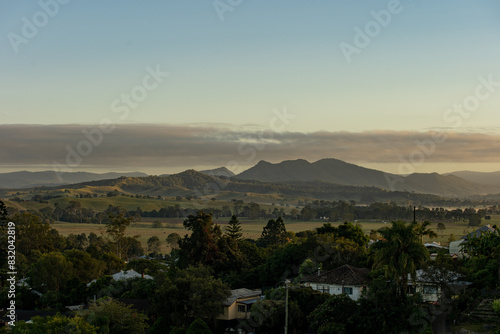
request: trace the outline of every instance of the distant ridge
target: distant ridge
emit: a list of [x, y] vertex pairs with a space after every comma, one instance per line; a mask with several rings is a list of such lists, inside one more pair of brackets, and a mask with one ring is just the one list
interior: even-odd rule
[[323, 181], [343, 185], [366, 186], [373, 186], [382, 188], [386, 188], [388, 184], [383, 172], [362, 167], [336, 159], [324, 159], [311, 163], [303, 159], [289, 160], [274, 164], [265, 161], [261, 161], [255, 166], [235, 176], [237, 179], [247, 179], [271, 182], [310, 181]]
[[492, 172], [484, 172], [464, 171], [457, 171], [448, 174], [450, 175], [454, 175], [463, 179], [473, 182], [481, 184], [490, 185], [500, 185], [500, 171]]
[[203, 170], [199, 172], [201, 173], [212, 176], [217, 176], [232, 177], [236, 175], [231, 171], [225, 167], [219, 167], [219, 168], [208, 170]]
[[114, 179], [122, 176], [133, 177], [140, 177], [147, 176], [147, 174], [139, 172], [118, 173], [114, 172], [104, 173], [103, 174], [83, 172], [69, 172], [57, 173], [53, 171], [30, 172], [28, 171], [18, 171], [20, 172], [0, 173], [0, 188], [24, 188], [40, 186], [53, 186], [78, 183], [108, 179]]
[[[136, 194], [158, 196], [182, 196], [215, 197], [219, 195], [226, 196], [244, 197], [250, 194], [270, 194], [274, 195], [306, 197], [330, 200], [355, 200], [356, 202], [369, 203], [376, 201], [405, 201], [424, 203], [439, 201], [443, 198], [435, 195], [401, 192], [393, 192], [374, 187], [345, 186], [321, 181], [276, 183], [212, 176], [193, 170], [186, 171], [168, 176], [126, 177], [87, 182], [69, 185], [65, 185], [49, 188], [51, 192], [57, 194], [59, 190], [65, 193], [70, 189], [77, 193], [85, 193], [90, 192], [104, 194], [114, 190], [127, 194]], [[34, 193], [41, 190], [33, 188]]]
[[437, 173], [416, 173], [405, 177], [359, 166], [336, 159], [324, 159], [311, 163], [302, 159], [285, 161], [275, 164], [264, 161], [260, 161], [257, 165], [235, 176], [235, 178], [271, 182], [289, 182], [322, 181], [341, 185], [378, 187], [387, 190], [405, 191], [432, 194], [443, 196], [461, 197], [478, 194], [500, 193], [500, 186], [480, 184], [468, 181], [454, 175], [441, 175]]

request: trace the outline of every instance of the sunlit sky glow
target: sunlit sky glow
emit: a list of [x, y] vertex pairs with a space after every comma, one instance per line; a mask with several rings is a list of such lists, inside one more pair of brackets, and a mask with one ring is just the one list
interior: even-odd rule
[[[250, 166], [262, 159], [275, 162], [287, 159], [304, 158], [310, 161], [331, 157], [396, 173], [401, 166], [399, 157], [409, 157], [418, 146], [415, 141], [434, 131], [451, 131], [453, 140], [437, 144], [435, 151], [414, 167], [416, 171], [443, 172], [464, 169], [487, 171], [500, 170], [500, 151], [492, 143], [498, 139], [500, 124], [500, 1], [435, 1], [303, 1], [243, 0], [230, 11], [218, 13], [211, 1], [72, 1], [59, 5], [56, 13], [31, 36], [26, 36], [26, 23], [43, 17], [41, 3], [59, 3], [55, 1], [8, 1], [0, 2], [0, 131], [11, 136], [0, 147], [0, 171], [21, 169], [38, 170], [57, 162], [64, 163], [67, 154], [66, 145], [76, 148], [79, 142], [86, 139], [81, 131], [94, 129], [105, 119], [116, 126], [73, 170], [137, 170], [160, 174], [190, 168], [207, 168], [227, 165], [229, 161], [239, 161], [241, 166]], [[240, 141], [226, 137], [239, 131], [257, 136], [264, 131], [275, 131], [285, 138], [259, 146], [255, 158], [241, 152]], [[356, 27], [363, 31], [371, 25], [380, 27], [365, 45], [347, 59], [340, 46], [344, 42], [356, 47]], [[149, 124], [164, 125], [165, 136], [159, 135], [145, 141], [144, 128]], [[149, 89], [145, 98], [127, 105], [122, 96], [142, 92], [145, 80]], [[206, 132], [211, 146], [201, 151], [193, 149], [192, 143], [200, 140], [198, 131]], [[376, 23], [373, 12], [386, 11], [397, 8], [384, 26]], [[137, 159], [129, 164], [112, 154], [123, 154], [127, 145], [138, 151], [129, 153]], [[169, 73], [158, 80], [144, 78], [156, 69]], [[480, 102], [460, 113], [452, 106], [469, 102]], [[40, 125], [60, 125], [52, 138]], [[395, 132], [404, 145], [396, 146], [386, 134]], [[284, 110], [292, 116], [284, 122], [275, 117]], [[474, 148], [476, 154], [457, 154], [469, 146]], [[132, 134], [126, 138], [119, 136], [122, 125]], [[304, 149], [305, 140], [298, 140], [302, 134], [315, 149]], [[36, 134], [41, 135], [27, 143], [24, 137]], [[223, 154], [216, 155], [218, 144], [225, 148]], [[326, 133], [325, 142], [318, 143], [320, 133]], [[247, 148], [254, 144], [246, 136]], [[12, 125], [21, 130], [12, 133]], [[180, 136], [188, 126], [192, 130]], [[167, 153], [173, 156], [157, 158]]]

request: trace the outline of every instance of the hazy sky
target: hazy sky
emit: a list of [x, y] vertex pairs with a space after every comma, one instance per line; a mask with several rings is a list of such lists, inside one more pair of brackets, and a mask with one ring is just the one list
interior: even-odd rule
[[[237, 161], [240, 166], [250, 166], [262, 159], [275, 162], [285, 159], [305, 158], [311, 161], [330, 157], [394, 172], [404, 170], [404, 163], [418, 171], [448, 171], [460, 169], [500, 170], [500, 153], [496, 144], [500, 136], [500, 1], [439, 1], [307, 1], [287, 0], [128, 1], [56, 0], [26, 1], [0, 1], [0, 129], [6, 141], [0, 147], [0, 169], [45, 169], [56, 162], [72, 170], [101, 169], [141, 170], [160, 173], [178, 171], [184, 168], [218, 167]], [[440, 141], [434, 137], [435, 131], [454, 132]], [[121, 157], [127, 150], [134, 159], [128, 162]], [[67, 158], [72, 149], [81, 159]], [[147, 136], [153, 123], [155, 136]]]

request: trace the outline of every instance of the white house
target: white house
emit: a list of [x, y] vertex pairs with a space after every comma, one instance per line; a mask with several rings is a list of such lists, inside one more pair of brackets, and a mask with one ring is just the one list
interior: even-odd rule
[[470, 282], [464, 281], [462, 276], [455, 272], [433, 268], [426, 271], [421, 269], [416, 271], [415, 279], [414, 283], [408, 274], [408, 294], [420, 293], [424, 302], [438, 302], [442, 295], [442, 285], [446, 285], [449, 290], [449, 293], [453, 294], [457, 294], [471, 284]]
[[318, 271], [318, 273], [303, 278], [302, 280], [305, 286], [309, 286], [315, 290], [325, 293], [338, 295], [339, 294], [346, 293], [352, 300], [357, 300], [361, 297], [362, 291], [366, 288], [366, 284], [370, 281], [369, 274], [370, 270], [366, 268], [359, 268], [348, 265], [345, 265], [329, 271], [323, 272]]
[[[124, 280], [134, 278], [154, 279], [153, 278], [153, 277], [149, 275], [141, 274], [137, 272], [132, 269], [124, 271], [123, 270], [116, 273], [112, 275], [112, 277], [115, 281]], [[97, 280], [95, 279], [93, 280], [87, 284], [88, 288], [93, 282], [94, 284]]]
[[122, 271], [116, 273], [112, 275], [113, 279], [116, 281], [126, 279], [134, 278], [138, 278], [153, 279], [153, 276], [141, 274], [131, 269], [130, 270]]

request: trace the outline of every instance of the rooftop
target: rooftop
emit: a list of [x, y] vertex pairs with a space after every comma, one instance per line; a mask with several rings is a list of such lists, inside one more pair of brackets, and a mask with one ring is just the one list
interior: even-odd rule
[[344, 265], [337, 268], [323, 273], [310, 275], [303, 278], [303, 281], [313, 283], [320, 283], [342, 285], [363, 285], [371, 280], [369, 276], [370, 270], [366, 268], [359, 268], [348, 265]]
[[496, 231], [494, 228], [493, 228], [488, 224], [462, 237], [460, 238], [466, 240], [469, 238], [476, 237], [476, 238], [481, 236], [484, 233], [492, 233]]
[[252, 290], [244, 288], [239, 288], [241, 289], [237, 289], [231, 290], [231, 296], [227, 298], [227, 299], [224, 303], [224, 305], [228, 306], [233, 304], [236, 300], [241, 299], [256, 297], [260, 297], [262, 293], [261, 289], [257, 290]]

